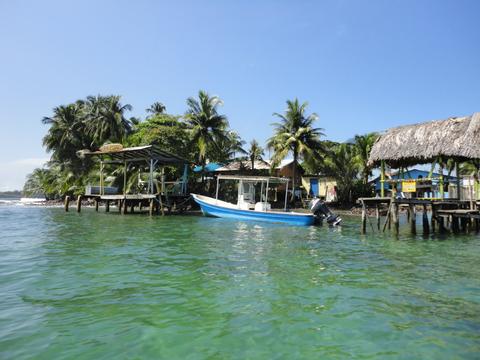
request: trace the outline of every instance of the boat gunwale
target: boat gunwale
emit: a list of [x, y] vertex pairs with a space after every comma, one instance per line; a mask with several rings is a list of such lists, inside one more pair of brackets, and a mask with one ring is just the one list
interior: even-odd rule
[[[273, 210], [261, 211], [242, 209], [237, 208], [235, 204], [230, 203], [210, 197], [202, 195], [191, 193], [195, 200], [206, 203], [206, 205], [211, 206], [217, 207], [221, 209], [230, 210], [241, 212], [244, 212], [248, 214], [270, 214], [283, 216], [284, 215], [295, 217], [313, 217], [313, 214], [306, 213], [302, 213], [291, 211], [275, 211]], [[213, 203], [209, 203], [201, 198], [211, 199], [215, 202], [221, 202], [230, 206], [226, 207], [222, 207], [221, 205]]]

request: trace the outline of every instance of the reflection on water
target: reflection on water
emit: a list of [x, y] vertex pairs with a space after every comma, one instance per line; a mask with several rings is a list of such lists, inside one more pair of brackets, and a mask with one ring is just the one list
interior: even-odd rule
[[475, 235], [415, 237], [403, 232], [397, 239], [385, 234], [359, 235], [357, 219], [347, 219], [341, 228], [315, 227], [298, 227], [197, 217], [149, 217], [138, 215], [96, 214], [88, 208], [82, 213], [65, 213], [60, 209], [1, 207], [0, 212], [0, 290], [3, 295], [0, 305], [0, 358], [111, 358], [122, 354], [124, 358], [374, 358], [433, 358], [437, 359], [476, 358], [480, 348], [480, 297], [479, 240]]

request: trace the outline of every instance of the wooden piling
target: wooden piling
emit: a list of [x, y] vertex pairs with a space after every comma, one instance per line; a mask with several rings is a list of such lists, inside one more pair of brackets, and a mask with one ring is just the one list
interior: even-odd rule
[[106, 200], [105, 207], [105, 212], [109, 212], [110, 210], [110, 200]]
[[362, 200], [362, 211], [361, 215], [362, 221], [361, 229], [361, 233], [364, 234], [366, 233], [366, 223], [367, 219], [366, 208], [364, 203]]
[[81, 212], [81, 210], [82, 196], [80, 195], [78, 195], [77, 200], [77, 212]]
[[128, 204], [126, 199], [124, 199], [122, 205], [122, 214], [125, 215], [128, 213]]
[[412, 234], [416, 234], [416, 210], [415, 205], [411, 204], [409, 204], [409, 212], [410, 216], [409, 216], [411, 232]]
[[93, 201], [95, 201], [95, 211], [98, 212], [99, 208], [99, 201], [97, 198]]
[[380, 231], [380, 215], [379, 206], [380, 205], [376, 204], [376, 208], [375, 211], [377, 227], [378, 231]]
[[435, 232], [436, 222], [437, 220], [436, 215], [437, 217], [436, 212], [435, 206], [432, 202], [431, 207], [431, 229], [433, 233]]
[[152, 216], [154, 211], [154, 199], [150, 199], [149, 202], [149, 215]]
[[423, 219], [423, 233], [426, 235], [430, 234], [429, 233], [429, 225], [427, 209], [427, 205], [425, 204], [423, 204], [423, 215], [422, 221]]
[[65, 205], [65, 211], [68, 212], [69, 210], [70, 196], [67, 195], [65, 198], [64, 207]]
[[399, 232], [399, 207], [397, 203], [396, 202], [392, 202], [392, 209], [391, 213], [392, 217], [392, 221], [394, 226], [394, 230], [395, 234], [398, 234]]

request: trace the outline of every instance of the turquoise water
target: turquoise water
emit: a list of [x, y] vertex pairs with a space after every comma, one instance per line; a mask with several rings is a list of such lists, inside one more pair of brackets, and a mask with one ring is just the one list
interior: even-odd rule
[[431, 359], [480, 358], [480, 238], [473, 235], [450, 237], [413, 237], [402, 233], [398, 239], [375, 235], [360, 236], [357, 219], [347, 219], [342, 228], [312, 227], [304, 228], [241, 222], [191, 216], [155, 217], [98, 213], [86, 208], [81, 214], [60, 209], [13, 206], [1, 206], [0, 211], [0, 359], [286, 359]]

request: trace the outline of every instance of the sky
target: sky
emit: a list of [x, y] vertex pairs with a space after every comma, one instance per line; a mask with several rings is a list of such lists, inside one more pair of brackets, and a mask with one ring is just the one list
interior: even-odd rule
[[48, 129], [40, 120], [52, 114], [52, 108], [90, 95], [117, 94], [134, 107], [130, 115], [144, 117], [146, 108], [156, 100], [165, 103], [168, 113], [183, 114], [186, 109], [185, 99], [203, 89], [225, 101], [220, 111], [227, 115], [231, 126], [247, 141], [255, 138], [262, 143], [272, 135], [273, 112], [283, 112], [286, 99], [298, 98], [309, 103], [308, 111], [319, 115], [317, 126], [324, 128], [327, 140], [344, 141], [358, 134], [383, 130], [393, 126], [471, 114], [480, 110], [480, 28], [478, 24], [480, 0], [430, 0], [240, 1], [157, 1], [137, 0], [71, 1], [67, 0], [17, 1], [0, 0], [0, 191], [22, 188], [26, 175], [50, 158], [42, 146], [42, 138]]

